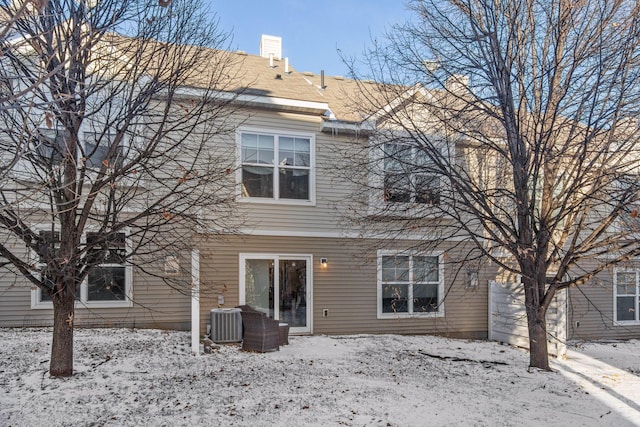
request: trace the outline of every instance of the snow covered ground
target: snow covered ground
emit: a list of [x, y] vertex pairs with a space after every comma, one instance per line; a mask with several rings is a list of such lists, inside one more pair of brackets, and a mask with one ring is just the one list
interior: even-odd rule
[[210, 355], [191, 356], [189, 332], [110, 329], [76, 330], [75, 359], [76, 374], [71, 379], [51, 379], [47, 373], [50, 347], [50, 330], [0, 329], [0, 426], [182, 426], [214, 425], [287, 426], [440, 426], [444, 425], [507, 426], [563, 426], [640, 425], [640, 341], [587, 345], [571, 348], [568, 361], [554, 362], [554, 373], [529, 370], [527, 352], [496, 343], [425, 336], [340, 336], [290, 337], [290, 344], [271, 354], [243, 353], [237, 345], [224, 345]]

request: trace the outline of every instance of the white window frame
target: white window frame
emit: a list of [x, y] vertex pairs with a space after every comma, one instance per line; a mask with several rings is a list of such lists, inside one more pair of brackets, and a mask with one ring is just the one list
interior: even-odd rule
[[[85, 165], [87, 170], [96, 171], [102, 167], [101, 162], [96, 165], [90, 165], [89, 151], [88, 145], [96, 141], [90, 140], [88, 136], [99, 134], [93, 130], [86, 130], [82, 132], [82, 146], [86, 159], [86, 163]], [[100, 146], [109, 149], [115, 138], [114, 134], [111, 130], [107, 130], [106, 135], [103, 135], [103, 139], [102, 143], [108, 142], [110, 147], [104, 147], [104, 145]], [[121, 163], [117, 166], [119, 167], [124, 160], [124, 154], [127, 148], [124, 140], [117, 148], [120, 152], [117, 160]], [[109, 164], [107, 168], [113, 168], [113, 164]], [[98, 154], [97, 150], [94, 155]], [[82, 156], [82, 153], [78, 154]]]
[[[394, 174], [393, 170], [389, 170], [384, 166], [388, 159], [387, 150], [387, 146], [406, 147], [410, 152], [409, 166], [418, 168], [418, 160], [419, 147], [408, 140], [406, 142], [402, 141], [392, 142], [386, 142], [381, 146], [383, 160], [382, 158], [382, 195], [384, 203], [391, 204], [398, 204], [411, 205], [415, 204], [424, 206], [437, 205], [441, 205], [442, 201], [441, 199], [444, 190], [443, 175], [439, 173], [432, 172], [432, 173], [416, 170], [405, 173], [401, 171]], [[386, 183], [387, 173], [391, 173], [398, 176], [406, 176], [411, 184], [409, 191], [409, 201], [398, 201], [386, 200]], [[416, 201], [418, 194], [416, 190], [419, 177], [430, 177], [430, 179], [438, 181], [437, 189], [438, 199], [437, 203], [420, 202]]]
[[[444, 296], [444, 275], [443, 256], [442, 252], [434, 252], [428, 253], [417, 251], [403, 251], [377, 250], [377, 291], [376, 295], [377, 307], [377, 319], [384, 319], [413, 318], [424, 318], [445, 317]], [[438, 310], [431, 312], [383, 313], [383, 288], [384, 284], [382, 278], [382, 259], [386, 256], [407, 256], [411, 257], [410, 264], [410, 276], [408, 284], [408, 299], [412, 300], [414, 282], [413, 281], [414, 274], [412, 257], [416, 256], [431, 257], [438, 257]]]
[[[119, 98], [108, 100], [110, 91], [109, 84], [104, 87], [104, 93], [94, 93], [86, 101], [94, 104], [94, 113], [91, 118], [84, 121], [81, 125], [78, 132], [79, 144], [82, 145], [82, 150], [78, 149], [76, 161], [79, 163], [83, 155], [82, 151], [86, 152], [86, 133], [96, 133], [95, 130], [104, 130], [108, 129], [112, 140], [116, 132], [115, 124], [112, 117], [108, 117], [108, 112], [116, 110], [122, 106], [127, 100]], [[57, 122], [53, 127], [48, 127], [43, 119], [46, 115], [46, 111], [35, 107], [30, 113], [31, 118], [34, 123], [38, 123], [33, 132], [40, 130], [47, 132], [56, 131], [60, 131], [64, 132], [64, 128]], [[16, 162], [13, 168], [12, 173], [25, 180], [37, 179], [33, 165], [28, 161], [21, 159]], [[132, 132], [128, 132], [124, 137], [119, 146], [123, 163], [129, 155], [130, 149], [140, 137], [135, 135], [134, 131], [139, 126], [133, 126]], [[14, 79], [17, 86], [16, 91], [22, 88], [22, 79], [17, 76]], [[96, 175], [96, 168], [88, 167], [86, 172], [90, 177]], [[110, 108], [97, 108], [106, 102], [110, 102]], [[123, 176], [123, 182], [127, 182], [127, 178]], [[59, 166], [59, 164], [53, 164], [54, 168]]]
[[17, 87], [17, 82], [18, 80], [16, 76], [11, 74], [4, 74], [0, 79], [0, 96], [10, 96], [14, 94]]
[[[243, 127], [238, 129], [236, 133], [237, 161], [238, 166], [236, 174], [237, 190], [237, 200], [242, 202], [293, 205], [302, 205], [315, 206], [316, 202], [316, 145], [315, 134], [311, 133], [303, 133], [281, 130], [247, 127]], [[274, 196], [270, 198], [242, 196], [242, 170], [243, 166], [242, 151], [242, 133], [274, 136], [274, 159], [272, 167], [273, 169], [273, 190]], [[277, 160], [279, 149], [279, 137], [288, 137], [309, 139], [310, 143], [309, 189], [309, 199], [305, 200], [301, 199], [288, 199], [279, 197], [279, 177]], [[269, 167], [269, 165], [259, 165], [263, 167]]]
[[[625, 238], [632, 239], [640, 239], [640, 233], [632, 228], [629, 223], [626, 223], [623, 217], [630, 218], [634, 222], [638, 219], [628, 215], [620, 215], [610, 226], [612, 232], [624, 234]], [[640, 180], [640, 173], [636, 174], [629, 173], [622, 177], [614, 180], [612, 186], [614, 192], [619, 192], [621, 193], [630, 188], [629, 181], [635, 181]], [[640, 193], [635, 198], [625, 205], [625, 209], [630, 213], [635, 210], [640, 210]]]
[[[36, 286], [33, 286], [31, 292], [31, 309], [50, 309], [54, 307], [51, 301], [42, 301], [42, 289]], [[40, 260], [39, 255], [34, 252], [30, 250], [29, 255], [30, 259], [33, 260], [32, 264], [35, 265], [38, 270], [35, 273], [35, 275], [40, 275], [39, 271], [44, 265]], [[42, 232], [50, 232], [59, 233], [60, 231], [58, 227], [53, 228], [49, 226], [43, 225], [38, 225], [34, 230], [36, 234], [40, 234]]]
[[[116, 301], [92, 301], [88, 300], [88, 275], [82, 282], [80, 288], [80, 298], [75, 301], [76, 308], [86, 307], [89, 308], [124, 308], [133, 306], [133, 269], [131, 264], [126, 262], [123, 264], [101, 264], [102, 267], [117, 266], [124, 266], [125, 270], [125, 296], [124, 300]], [[43, 301], [41, 296], [43, 292], [41, 288], [34, 286], [31, 291], [31, 309], [53, 309], [53, 303], [50, 301]], [[128, 254], [132, 249], [129, 228], [122, 231], [125, 235], [125, 247]], [[37, 233], [40, 231], [50, 231], [52, 227], [44, 225], [39, 225], [34, 228]], [[30, 257], [37, 260], [37, 255], [31, 251]], [[83, 242], [86, 242], [86, 233], [82, 236]], [[92, 233], [93, 229], [87, 229], [86, 232]], [[53, 231], [60, 231], [57, 227]]]
[[[77, 150], [77, 156], [76, 160], [79, 168], [80, 162], [87, 154], [87, 145], [92, 142], [88, 139], [88, 135], [98, 133], [88, 128], [84, 124], [79, 131], [80, 142], [81, 147]], [[34, 176], [34, 166], [23, 160], [19, 160], [14, 167], [14, 172], [21, 174], [26, 174], [25, 180], [30, 176]], [[130, 138], [124, 138], [118, 148], [120, 152], [119, 157], [119, 167], [125, 160], [129, 150]], [[56, 135], [56, 140], [58, 132], [64, 132], [64, 129], [58, 128], [49, 128], [40, 126], [35, 130], [46, 136], [47, 132]], [[90, 166], [88, 157], [86, 157], [86, 174], [94, 177], [101, 165]], [[108, 135], [103, 137], [111, 142], [115, 138], [114, 131], [109, 130]], [[61, 161], [56, 161], [51, 165], [55, 168], [60, 167]], [[109, 170], [113, 170], [113, 165], [109, 165]], [[34, 146], [34, 149], [40, 149], [42, 148]]]
[[[369, 160], [374, 167], [368, 178], [368, 188], [375, 189], [369, 192], [368, 214], [374, 216], [405, 217], [411, 218], [420, 215], [421, 217], [438, 218], [445, 208], [446, 200], [453, 196], [447, 186], [447, 176], [439, 173], [440, 187], [440, 199], [438, 204], [385, 201], [385, 144], [415, 145], [410, 136], [402, 132], [398, 134], [392, 131], [388, 134], [383, 131], [381, 135], [371, 139], [369, 143], [370, 149]], [[452, 143], [448, 143], [446, 139], [440, 138], [436, 135], [431, 135], [442, 153], [452, 159], [455, 157], [455, 147]], [[415, 192], [411, 191], [414, 196]]]
[[[54, 147], [54, 150], [57, 145], [59, 149], [60, 148], [64, 148], [63, 145], [58, 146], [58, 141], [59, 142], [63, 142], [64, 133], [64, 129], [42, 127], [38, 127], [36, 131], [42, 134], [44, 138], [49, 139]], [[64, 158], [64, 153], [59, 153], [60, 159], [55, 162], [55, 156], [52, 166], [58, 166], [62, 161], [63, 156]], [[51, 140], [51, 136], [46, 134], [49, 133], [53, 134], [53, 140]], [[42, 147], [39, 146], [35, 148], [41, 151]], [[60, 139], [60, 141], [57, 140]]]
[[[640, 269], [620, 268], [614, 268], [613, 273], [613, 314], [614, 326], [640, 325], [640, 312], [639, 308], [640, 298]], [[635, 319], [633, 320], [618, 320], [617, 314], [618, 312], [618, 307], [617, 300], [619, 296], [626, 297], [634, 297]], [[622, 295], [618, 295], [617, 285], [618, 273], [635, 273], [635, 294], [633, 295], [628, 294]]]

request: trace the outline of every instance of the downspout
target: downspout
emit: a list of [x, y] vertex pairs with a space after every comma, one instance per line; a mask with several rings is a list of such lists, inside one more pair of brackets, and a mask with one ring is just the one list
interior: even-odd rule
[[191, 304], [191, 315], [192, 349], [192, 354], [196, 356], [200, 356], [200, 304], [199, 300], [200, 276], [200, 268], [199, 249], [193, 249], [191, 255], [191, 271], [192, 281]]

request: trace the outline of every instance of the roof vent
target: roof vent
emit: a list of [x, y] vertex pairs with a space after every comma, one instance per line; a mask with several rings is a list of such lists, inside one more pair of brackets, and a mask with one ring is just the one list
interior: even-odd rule
[[282, 37], [267, 35], [263, 34], [261, 37], [260, 46], [260, 57], [268, 58], [272, 55], [273, 58], [277, 60], [282, 60]]

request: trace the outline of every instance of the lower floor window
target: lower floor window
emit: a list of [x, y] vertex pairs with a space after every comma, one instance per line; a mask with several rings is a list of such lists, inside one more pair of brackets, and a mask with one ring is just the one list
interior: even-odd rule
[[617, 322], [640, 322], [640, 289], [639, 278], [640, 270], [616, 270], [614, 275], [615, 279], [614, 289], [615, 293], [614, 298], [615, 311], [616, 315], [615, 317]]
[[[51, 296], [47, 293], [41, 290], [37, 290], [37, 301], [38, 303], [47, 302], [52, 302], [52, 300]], [[81, 298], [81, 289], [82, 288], [78, 287], [77, 288], [74, 292], [75, 300], [80, 302]], [[52, 282], [49, 286], [53, 286]]]
[[443, 294], [443, 283], [441, 261], [440, 256], [416, 254], [402, 254], [380, 253], [378, 259], [378, 317], [417, 316], [423, 315], [430, 316], [443, 314], [442, 298]]
[[87, 301], [124, 301], [126, 298], [126, 275], [124, 266], [113, 266], [109, 267], [97, 267], [88, 275], [87, 286]]
[[[107, 238], [102, 234], [87, 232], [85, 242], [87, 249], [87, 264], [92, 267], [85, 280], [75, 288], [75, 300], [84, 304], [102, 306], [120, 306], [130, 304], [132, 290], [131, 267], [126, 264], [126, 233], [115, 233]], [[39, 288], [33, 291], [32, 304], [33, 308], [51, 308], [51, 297], [44, 291]], [[46, 265], [41, 257], [40, 267], [42, 271], [46, 271]], [[58, 242], [52, 242], [51, 247], [59, 247]]]
[[88, 247], [88, 261], [93, 267], [88, 275], [87, 282], [87, 301], [124, 301], [126, 298], [126, 269], [125, 265], [126, 253], [126, 237], [124, 233], [116, 233], [106, 238], [97, 233], [87, 233], [86, 240]]

